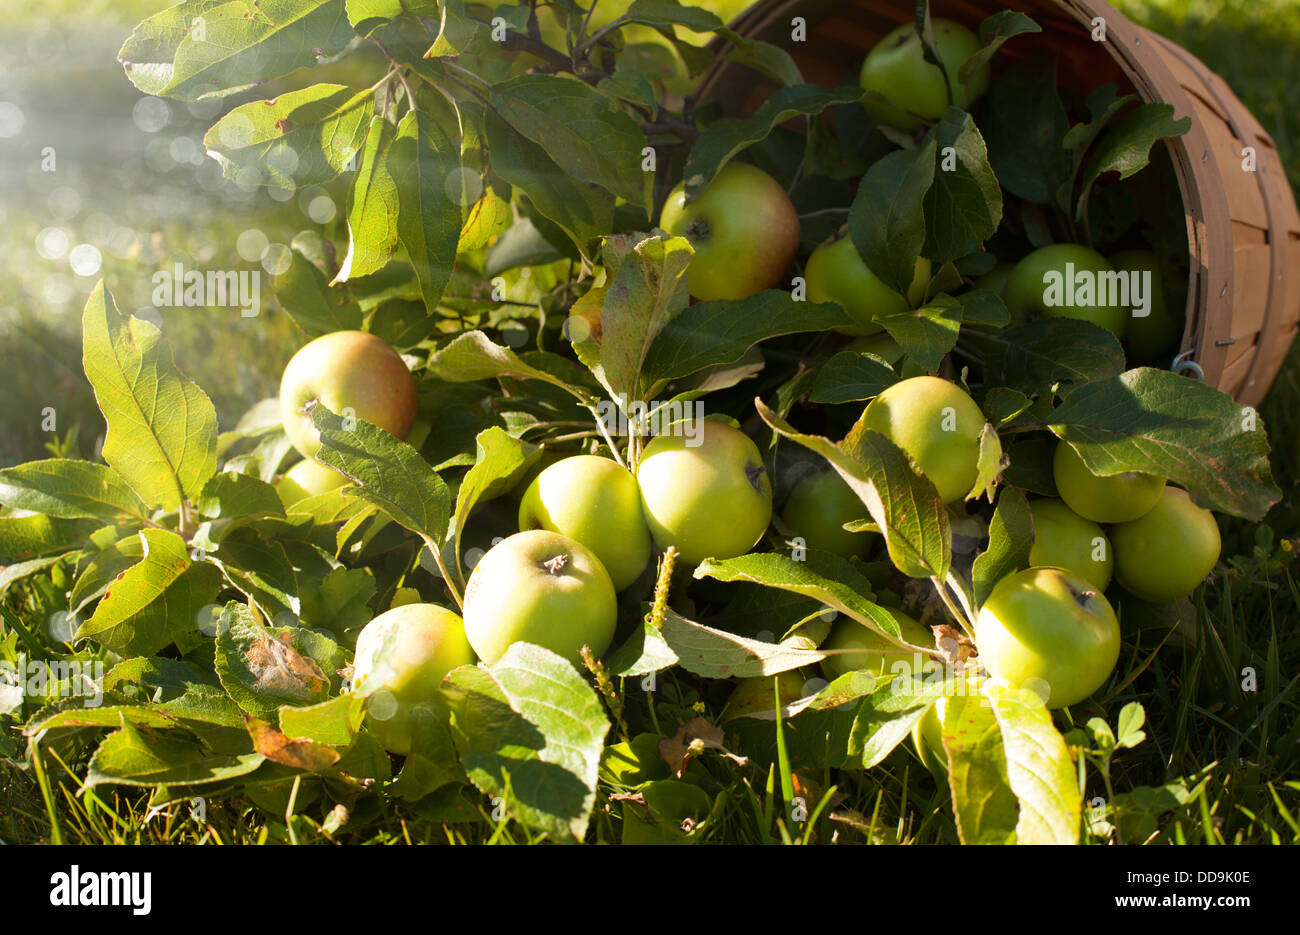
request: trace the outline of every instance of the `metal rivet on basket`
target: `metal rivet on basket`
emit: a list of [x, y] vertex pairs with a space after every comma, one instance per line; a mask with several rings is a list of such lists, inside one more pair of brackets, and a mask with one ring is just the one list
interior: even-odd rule
[[1206, 150], [1203, 154], [1201, 162], [1204, 163], [1208, 161], [1208, 150]]
[[1229, 346], [1236, 343], [1236, 338], [1229, 338], [1227, 339], [1220, 339], [1215, 342], [1216, 346]]
[[1203, 369], [1194, 361], [1189, 358], [1195, 353], [1196, 349], [1192, 348], [1181, 353], [1173, 360], [1170, 369], [1173, 373], [1188, 375], [1203, 383], [1205, 378]]
[[1219, 294], [1219, 298], [1224, 297], [1227, 288], [1227, 284], [1225, 283], [1221, 290]]

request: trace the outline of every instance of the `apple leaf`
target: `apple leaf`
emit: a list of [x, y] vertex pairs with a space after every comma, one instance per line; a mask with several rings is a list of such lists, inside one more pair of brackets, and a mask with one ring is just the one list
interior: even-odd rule
[[487, 110], [484, 116], [490, 163], [494, 172], [527, 195], [536, 211], [563, 231], [586, 257], [591, 243], [614, 229], [614, 196], [598, 185], [578, 180], [567, 174], [548, 153], [547, 149], [518, 132], [492, 110]]
[[58, 519], [40, 513], [24, 516], [0, 516], [0, 565], [6, 565], [39, 557], [65, 552], [82, 544], [88, 535], [99, 526], [99, 521]]
[[[688, 300], [685, 273], [693, 252], [686, 238], [666, 235], [620, 234], [604, 238], [602, 253], [607, 278], [605, 286], [592, 289], [573, 305], [570, 332], [576, 354], [598, 379], [613, 400], [640, 400], [655, 371], [645, 365], [655, 342], [678, 310], [685, 308]], [[577, 321], [587, 322], [594, 333], [585, 336], [577, 334]]]
[[272, 278], [272, 290], [278, 304], [308, 335], [317, 336], [335, 331], [360, 330], [363, 316], [359, 305], [341, 290], [330, 288], [324, 273], [297, 250], [291, 250], [289, 267]]
[[774, 431], [825, 457], [867, 507], [870, 516], [884, 536], [891, 560], [899, 570], [910, 577], [946, 577], [951, 561], [951, 531], [947, 512], [932, 484], [913, 470], [905, 453], [882, 435], [861, 428], [861, 421], [844, 441], [838, 445], [826, 438], [798, 433], [759, 400], [754, 402], [760, 415]]
[[380, 25], [393, 20], [405, 13], [433, 16], [437, 14], [440, 6], [445, 8], [449, 4], [441, 3], [436, 0], [346, 0], [346, 9], [349, 22], [360, 35], [368, 35]]
[[450, 707], [453, 739], [471, 783], [488, 796], [504, 798], [504, 810], [526, 827], [547, 833], [552, 839], [582, 841], [594, 806], [599, 763], [610, 723], [598, 696], [573, 665], [545, 648], [517, 641], [498, 662], [487, 668], [465, 666], [452, 670], [443, 685]]
[[863, 177], [849, 211], [847, 225], [850, 238], [869, 269], [890, 288], [901, 295], [906, 295], [915, 276], [915, 267], [926, 240], [926, 221], [923, 207], [926, 194], [933, 184], [936, 160], [936, 142], [932, 135], [918, 149], [897, 151], [876, 161]]
[[23, 727], [23, 733], [30, 737], [46, 732], [86, 728], [118, 728], [124, 723], [151, 729], [165, 729], [177, 727], [177, 722], [165, 714], [148, 706], [130, 703], [122, 694], [105, 692], [98, 707], [88, 706], [86, 698], [70, 699], [43, 708]]
[[315, 743], [342, 747], [350, 744], [361, 726], [365, 716], [364, 699], [352, 693], [346, 693], [314, 705], [303, 707], [287, 705], [279, 708], [278, 719], [280, 729], [286, 737], [311, 741]]
[[180, 635], [189, 633], [197, 629], [199, 609], [215, 600], [221, 583], [221, 574], [212, 564], [191, 562], [185, 541], [177, 534], [166, 530], [149, 528], [139, 531], [143, 547], [141, 560], [120, 574], [99, 602], [93, 615], [78, 628], [75, 639], [91, 638], [120, 655], [149, 655], [169, 645]]
[[1117, 171], [1119, 179], [1127, 179], [1149, 164], [1151, 148], [1158, 140], [1183, 135], [1191, 126], [1192, 120], [1189, 115], [1175, 120], [1173, 104], [1142, 103], [1125, 114], [1105, 131], [1092, 149], [1084, 169], [1075, 214], [1078, 221], [1084, 219], [1093, 185], [1102, 174]]
[[502, 428], [494, 426], [480, 432], [476, 438], [476, 459], [462, 480], [458, 490], [449, 538], [457, 558], [459, 568], [461, 537], [470, 514], [479, 501], [501, 494], [510, 489], [541, 456], [542, 448], [511, 436]]
[[987, 145], [989, 160], [1002, 187], [1015, 196], [1037, 204], [1050, 204], [1059, 188], [1070, 179], [1071, 159], [1061, 142], [1069, 129], [1068, 118], [1057, 88], [1057, 62], [1040, 58], [1020, 63], [1009, 68], [992, 82], [982, 106], [980, 127]]
[[344, 259], [331, 285], [373, 273], [387, 265], [398, 242], [396, 223], [399, 208], [397, 187], [388, 167], [387, 154], [394, 132], [393, 126], [379, 114], [371, 118], [362, 148], [358, 171], [353, 187], [352, 202], [348, 216], [349, 246]]
[[1034, 535], [1032, 516], [1026, 498], [1015, 486], [1002, 486], [995, 511], [989, 526], [989, 543], [985, 551], [975, 559], [973, 567], [973, 580], [975, 604], [981, 606], [998, 582], [1008, 575], [1027, 566]]
[[1269, 447], [1264, 426], [1251, 407], [1243, 407], [1217, 389], [1167, 371], [1143, 367], [1077, 389], [1049, 417], [1053, 431], [1072, 445], [1092, 472], [1104, 475], [1136, 470], [1164, 477], [1187, 490], [1198, 505], [1259, 522], [1282, 494], [1272, 479], [1268, 458]]
[[189, 101], [222, 98], [340, 53], [355, 36], [340, 0], [262, 0], [252, 5], [224, 0], [185, 0], [139, 23], [117, 54], [131, 82], [143, 93]]
[[210, 752], [197, 741], [173, 732], [164, 735], [144, 733], [125, 720], [120, 729], [106, 738], [92, 756], [83, 785], [86, 789], [105, 784], [136, 786], [190, 786], [214, 783], [247, 775], [261, 766], [265, 759], [260, 753], [229, 755]]
[[669, 321], [658, 334], [645, 357], [643, 372], [647, 385], [683, 377], [706, 368], [739, 360], [754, 345], [766, 339], [786, 334], [824, 331], [853, 324], [852, 319], [837, 304], [799, 302], [782, 290], [769, 289], [738, 301], [699, 302], [686, 307]]
[[678, 657], [665, 641], [659, 630], [647, 619], [643, 620], [626, 642], [604, 660], [613, 674], [620, 677], [638, 677], [662, 670], [678, 664]]
[[[902, 638], [896, 619], [890, 612], [864, 595], [873, 595], [870, 583], [849, 561], [831, 553], [808, 550], [806, 561], [797, 561], [781, 553], [752, 553], [725, 560], [706, 559], [695, 571], [695, 578], [709, 577], [724, 581], [747, 581], [813, 598], [835, 613], [842, 613], [884, 637], [912, 649]], [[747, 674], [774, 674], [775, 670]]]
[[938, 697], [950, 691], [953, 683], [946, 681], [928, 683], [920, 679], [898, 679], [878, 680], [876, 687], [857, 705], [846, 749], [847, 755], [867, 770], [879, 764], [911, 733], [912, 729]]
[[941, 294], [919, 308], [896, 314], [878, 317], [877, 321], [901, 347], [905, 354], [928, 372], [933, 373], [937, 371], [943, 359], [955, 346], [962, 321], [963, 304], [947, 294]]
[[1017, 35], [1042, 32], [1041, 28], [1030, 17], [1018, 11], [1003, 10], [989, 16], [980, 23], [979, 32], [981, 47], [962, 64], [958, 73], [958, 80], [963, 83], [967, 82], [977, 69], [988, 63], [1005, 42]]
[[154, 324], [132, 316], [122, 317], [102, 280], [90, 295], [83, 316], [83, 365], [108, 426], [101, 455], [148, 507], [177, 508], [183, 497], [195, 498], [216, 469], [217, 420], [214, 406], [201, 389], [176, 370], [169, 345]]
[[1001, 386], [1030, 395], [1041, 394], [1055, 387], [1058, 394], [1065, 395], [1085, 384], [1115, 378], [1123, 371], [1125, 360], [1122, 346], [1112, 333], [1090, 322], [1068, 318], [1049, 318], [1013, 326], [995, 335], [967, 331], [973, 342], [985, 348], [986, 383]]
[[223, 613], [216, 637], [215, 669], [222, 686], [239, 707], [255, 718], [275, 723], [282, 705], [306, 707], [328, 700], [341, 687], [337, 671], [347, 666], [347, 659], [336, 643], [313, 631], [294, 627], [270, 629], [259, 624], [246, 606], [230, 603]]
[[1005, 302], [1000, 294], [987, 290], [968, 290], [956, 298], [963, 308], [961, 316], [963, 324], [1001, 328], [1008, 325], [1010, 318]]
[[86, 518], [110, 521], [127, 517], [140, 521], [148, 520], [148, 510], [116, 471], [110, 467], [93, 462], [70, 459], [48, 459], [31, 462], [0, 470], [0, 503], [13, 509], [31, 511], [53, 517], [73, 519]]
[[273, 486], [251, 475], [222, 471], [213, 475], [204, 486], [194, 505], [200, 514], [208, 519], [229, 521], [268, 516], [285, 517], [283, 504]]
[[666, 607], [660, 633], [665, 644], [686, 670], [707, 678], [742, 678], [776, 674], [818, 662], [824, 658], [824, 654], [795, 646], [762, 642], [703, 625], [684, 618]]
[[899, 380], [898, 376], [885, 360], [873, 354], [845, 350], [833, 355], [815, 371], [807, 396], [811, 402], [823, 404], [837, 404], [869, 400]]
[[746, 148], [767, 138], [775, 128], [797, 116], [815, 116], [831, 106], [860, 101], [865, 94], [860, 87], [824, 88], [810, 83], [777, 89], [749, 118], [724, 117], [710, 124], [693, 144], [683, 173], [687, 198], [691, 199], [714, 178], [729, 161]]
[[356, 156], [372, 101], [371, 93], [336, 84], [316, 84], [266, 100], [249, 102], [231, 110], [206, 132], [203, 143], [207, 151], [222, 167], [224, 176], [236, 180], [247, 167], [255, 167], [259, 183], [290, 190], [328, 182], [344, 171]]
[[621, 18], [627, 22], [656, 27], [680, 26], [696, 33], [712, 32], [725, 28], [725, 23], [712, 11], [696, 6], [684, 6], [674, 0], [634, 0]]
[[1078, 789], [1077, 770], [1064, 741], [1053, 724], [1050, 712], [1032, 692], [1003, 689], [984, 683], [980, 693], [951, 697], [942, 721], [942, 739], [949, 758], [949, 780], [959, 836], [964, 843], [1077, 844], [1083, 803]]
[[986, 423], [980, 434], [977, 462], [977, 476], [970, 491], [965, 495], [965, 500], [977, 499], [986, 493], [991, 503], [1000, 476], [1007, 467], [1009, 462], [1004, 456], [999, 435], [991, 423]]
[[433, 117], [419, 110], [411, 110], [401, 119], [394, 139], [384, 155], [387, 169], [397, 190], [398, 211], [395, 230], [416, 274], [425, 306], [430, 315], [434, 314], [452, 273], [462, 224], [462, 206], [450, 196], [451, 180], [459, 177], [460, 163], [459, 146], [451, 142]]
[[1000, 184], [989, 163], [985, 143], [970, 114], [950, 106], [930, 132], [937, 145], [935, 181], [924, 196], [925, 228], [925, 243], [921, 253], [935, 264], [940, 265], [979, 251], [987, 240], [996, 232], [1001, 221], [1003, 208]]
[[582, 81], [567, 75], [522, 74], [490, 89], [490, 100], [496, 111], [512, 128], [545, 150], [566, 173], [580, 182], [599, 185], [610, 193], [649, 210], [648, 174], [641, 169], [642, 151], [647, 139], [638, 122], [611, 98]]
[[462, 383], [504, 377], [510, 377], [522, 380], [540, 380], [564, 390], [580, 400], [596, 402], [592, 394], [543, 369], [528, 364], [508, 348], [494, 343], [482, 332], [476, 330], [461, 333], [447, 345], [430, 355], [427, 368], [438, 379], [454, 383]]
[[[717, 29], [718, 34], [727, 40], [733, 46], [723, 56], [727, 62], [748, 67], [783, 86], [796, 86], [804, 83], [804, 76], [791, 54], [778, 45], [743, 35], [729, 28]], [[701, 57], [707, 66], [711, 57], [709, 49], [701, 49], [706, 54]], [[698, 74], [699, 69], [691, 69], [692, 75]], [[682, 52], [682, 44], [677, 44], [678, 51]]]

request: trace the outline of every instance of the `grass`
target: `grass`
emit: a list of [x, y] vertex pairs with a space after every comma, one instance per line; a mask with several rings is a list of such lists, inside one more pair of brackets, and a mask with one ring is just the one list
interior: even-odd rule
[[[1146, 712], [1145, 741], [1111, 761], [1110, 780], [1127, 808], [1120, 826], [1125, 840], [1158, 843], [1300, 843], [1300, 648], [1300, 579], [1294, 553], [1300, 542], [1300, 350], [1293, 348], [1260, 411], [1273, 443], [1272, 464], [1285, 498], [1262, 523], [1224, 521], [1224, 557], [1215, 576], [1180, 619], [1168, 619], [1135, 608], [1124, 614], [1125, 652], [1119, 671], [1142, 670], [1137, 678], [1073, 712], [1080, 725], [1093, 715], [1113, 716], [1129, 701], [1140, 701]], [[309, 783], [267, 790], [259, 802], [209, 789], [200, 805], [187, 798], [150, 808], [148, 792], [113, 786], [80, 791], [90, 745], [75, 734], [46, 747], [40, 760], [25, 761], [16, 731], [0, 730], [0, 840], [80, 843], [521, 843], [529, 836], [516, 826], [494, 822], [478, 796], [436, 795], [416, 806], [362, 799], [346, 814], [316, 798]], [[871, 771], [795, 771], [789, 761], [801, 740], [792, 721], [781, 734], [782, 757], [770, 724], [747, 742], [775, 751], [770, 771], [708, 754], [695, 767], [714, 804], [697, 832], [703, 840], [720, 843], [791, 842], [951, 843], [957, 840], [945, 791], [904, 748]], [[1124, 13], [1181, 43], [1227, 80], [1275, 138], [1294, 184], [1300, 182], [1300, 20], [1294, 0], [1121, 0]], [[37, 232], [48, 223], [38, 202], [8, 204], [3, 235], [10, 269], [34, 282], [35, 290], [0, 284], [0, 368], [31, 374], [34, 360], [45, 360], [44, 381], [21, 381], [8, 413], [33, 411], [56, 400], [63, 426], [98, 419], [80, 378], [80, 347], [68, 307], [51, 315], [38, 281], [55, 270], [31, 248]], [[274, 388], [264, 375], [275, 372], [297, 337], [286, 321], [269, 318], [270, 331], [255, 342], [220, 340], [225, 324], [180, 315], [166, 324], [174, 344], [192, 351], [184, 366], [204, 387], [234, 386], [219, 403], [225, 420]], [[133, 229], [139, 248], [158, 258], [201, 251], [200, 239], [217, 241], [219, 266], [248, 220], [246, 204], [217, 197], [198, 225], [190, 216], [150, 227], [138, 201], [146, 192], [106, 182], [102, 210]], [[132, 95], [111, 62], [112, 46], [137, 16], [159, 3], [60, 0], [52, 5], [27, 4], [9, 26], [36, 34], [73, 19], [98, 24], [106, 39], [90, 46], [115, 75], [106, 106], [127, 126]], [[637, 730], [719, 710], [719, 702], [688, 677], [669, 676], [651, 711], [629, 691], [627, 716]], [[0, 463], [40, 456], [40, 434], [7, 414]], [[304, 223], [291, 207], [262, 204], [257, 222], [275, 238], [286, 240]], [[620, 837], [619, 806], [603, 784], [590, 835], [606, 842]], [[50, 112], [83, 108], [84, 73], [49, 91]], [[102, 151], [79, 154], [73, 134], [59, 158], [90, 173], [104, 169]], [[109, 260], [105, 271], [128, 294], [139, 253]], [[810, 820], [802, 828], [786, 820], [783, 802], [804, 791]], [[1102, 789], [1101, 775], [1088, 769], [1085, 801]], [[95, 233], [76, 229], [73, 242]], [[744, 8], [732, 0], [723, 14]]]

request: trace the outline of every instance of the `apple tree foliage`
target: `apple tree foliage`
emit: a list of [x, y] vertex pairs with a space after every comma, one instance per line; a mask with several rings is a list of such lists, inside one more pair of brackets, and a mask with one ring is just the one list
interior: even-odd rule
[[[273, 295], [308, 336], [363, 327], [407, 353], [419, 382], [423, 424], [406, 441], [318, 406], [322, 458], [351, 483], [285, 508], [272, 485], [291, 455], [272, 399], [223, 430], [204, 390], [186, 378], [159, 328], [119, 310], [101, 283], [83, 315], [84, 367], [108, 426], [100, 462], [53, 458], [0, 469], [0, 657], [104, 664], [103, 704], [88, 708], [69, 683], [47, 685], [44, 698], [4, 696], [3, 716], [23, 719], [32, 750], [88, 751], [85, 783], [150, 787], [153, 803], [241, 794], [266, 804], [296, 784], [299, 805], [392, 796], [430, 818], [452, 822], [491, 812], [556, 841], [586, 838], [596, 800], [623, 793], [623, 840], [687, 840], [708, 819], [717, 781], [701, 764], [726, 753], [722, 730], [693, 716], [728, 678], [778, 675], [816, 663], [833, 618], [842, 614], [915, 652], [878, 596], [892, 572], [929, 582], [960, 629], [1003, 575], [1023, 565], [1033, 528], [1024, 493], [1051, 494], [1050, 444], [1064, 438], [1095, 471], [1143, 470], [1171, 478], [1203, 506], [1257, 520], [1276, 499], [1263, 425], [1221, 392], [1157, 368], [1128, 369], [1117, 339], [1089, 323], [1058, 319], [1012, 325], [999, 297], [963, 287], [997, 262], [990, 246], [1011, 220], [1031, 243], [1050, 236], [1112, 241], [1134, 223], [1114, 185], [1145, 166], [1154, 141], [1185, 130], [1166, 110], [1099, 88], [1072, 125], [1050, 64], [1027, 59], [1001, 73], [975, 115], [953, 108], [913, 137], [869, 125], [858, 87], [808, 84], [786, 50], [735, 34], [711, 12], [668, 0], [636, 0], [599, 19], [575, 0], [495, 5], [458, 0], [187, 0], [140, 23], [119, 53], [126, 75], [143, 93], [222, 106], [204, 144], [229, 177], [249, 171], [278, 188], [341, 183], [351, 194], [339, 243], [300, 236]], [[772, 461], [799, 447], [840, 474], [863, 503], [864, 522], [882, 534], [888, 561], [863, 564], [816, 551], [793, 559], [775, 536], [757, 552], [693, 569], [709, 598], [678, 602], [679, 585], [649, 574], [625, 596], [616, 648], [585, 673], [542, 648], [520, 643], [496, 665], [454, 670], [399, 770], [363, 727], [364, 706], [343, 688], [357, 631], [414, 582], [426, 600], [458, 605], [467, 575], [466, 532], [483, 506], [517, 485], [548, 451], [602, 450], [634, 466], [644, 438], [612, 438], [595, 417], [602, 402], [644, 416], [640, 403], [700, 400], [764, 436]], [[804, 218], [805, 252], [842, 224], [871, 271], [904, 294], [920, 254], [935, 266], [923, 303], [881, 323], [915, 365], [963, 382], [973, 361], [984, 379], [969, 386], [988, 418], [972, 505], [947, 508], [899, 448], [853, 420], [863, 403], [900, 378], [874, 353], [807, 351], [823, 333], [852, 322], [837, 305], [802, 302], [797, 291], [768, 290], [741, 301], [688, 304], [689, 242], [655, 230], [656, 207], [679, 178], [693, 194], [734, 158], [750, 159], [783, 181]], [[1077, 757], [1034, 697], [967, 678], [970, 672], [902, 683], [854, 672], [742, 727], [774, 744], [787, 805], [797, 769], [870, 769], [890, 755], [941, 694], [957, 694], [941, 723], [956, 828], [963, 842], [1076, 841], [1084, 831]], [[779, 87], [750, 117], [724, 117], [691, 99], [692, 80], [719, 55], [760, 72]], [[1036, 26], [1021, 14], [998, 13], [981, 30], [986, 56]], [[629, 723], [652, 686], [679, 685], [658, 702], [658, 727]], [[935, 671], [950, 674], [966, 657], [958, 646]], [[926, 3], [917, 28], [934, 55]]]

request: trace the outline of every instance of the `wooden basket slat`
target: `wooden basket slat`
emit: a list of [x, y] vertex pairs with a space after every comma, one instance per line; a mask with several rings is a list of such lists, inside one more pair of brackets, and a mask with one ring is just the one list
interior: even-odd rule
[[[1300, 214], [1273, 141], [1225, 83], [1194, 56], [1171, 41], [1136, 26], [1102, 0], [954, 0], [936, 7], [935, 14], [975, 27], [987, 14], [1007, 7], [1029, 13], [1044, 29], [1044, 34], [1019, 37], [1000, 52], [998, 68], [1046, 51], [1060, 60], [1060, 85], [1081, 92], [1111, 80], [1119, 83], [1122, 94], [1135, 89], [1145, 100], [1171, 103], [1177, 115], [1194, 118], [1188, 134], [1166, 143], [1183, 198], [1191, 264], [1182, 350], [1192, 350], [1208, 381], [1248, 404], [1259, 402], [1275, 374], [1300, 321]], [[868, 49], [886, 33], [912, 17], [915, 6], [908, 0], [760, 0], [731, 24], [739, 33], [786, 47], [811, 82], [834, 86], [856, 73]], [[750, 114], [776, 88], [754, 71], [719, 61], [702, 75], [696, 94], [701, 101], [718, 100], [729, 115]], [[797, 15], [807, 20], [808, 42], [790, 42], [790, 19]], [[1107, 42], [1094, 43], [1088, 32], [1094, 15], [1107, 19]], [[1257, 172], [1243, 172], [1241, 150], [1246, 144], [1256, 148]]]

